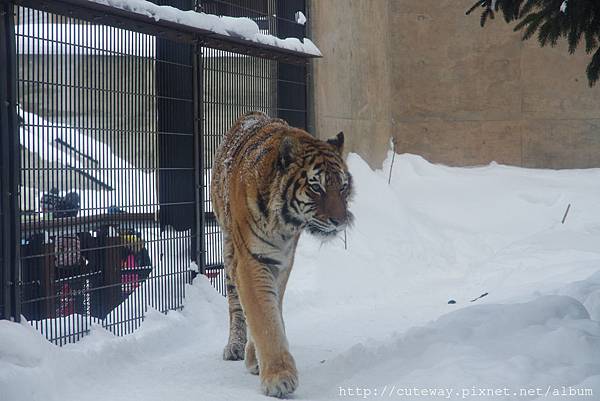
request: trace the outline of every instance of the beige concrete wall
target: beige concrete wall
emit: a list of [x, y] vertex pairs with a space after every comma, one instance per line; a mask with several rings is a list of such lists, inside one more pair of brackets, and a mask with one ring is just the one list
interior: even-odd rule
[[347, 150], [358, 152], [374, 167], [382, 166], [391, 136], [397, 140], [397, 151], [419, 154], [432, 161], [452, 165], [479, 165], [495, 160], [500, 163], [531, 167], [568, 168], [600, 166], [600, 86], [588, 88], [585, 70], [590, 58], [582, 50], [570, 57], [564, 45], [540, 49], [535, 41], [522, 42], [519, 35], [499, 18], [480, 29], [478, 15], [465, 16], [464, 12], [471, 2], [450, 0], [311, 0], [310, 29], [324, 56], [313, 64], [315, 130], [319, 137], [328, 137], [342, 130], [347, 134]]

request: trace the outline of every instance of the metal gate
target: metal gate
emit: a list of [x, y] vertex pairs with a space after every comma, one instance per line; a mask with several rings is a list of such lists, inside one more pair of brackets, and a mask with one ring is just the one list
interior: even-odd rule
[[[148, 307], [163, 311], [182, 308], [186, 286], [197, 273], [205, 274], [220, 293], [225, 294], [220, 231], [211, 209], [209, 187], [212, 157], [224, 133], [238, 116], [251, 109], [288, 119], [295, 126], [306, 128], [306, 54], [210, 34], [168, 21], [150, 21], [139, 15], [86, 0], [60, 0], [49, 2], [0, 0], [3, 15], [0, 24], [0, 58], [9, 62], [0, 64], [1, 186], [0, 221], [2, 225], [0, 317], [18, 319], [22, 316], [55, 344], [75, 342], [89, 331], [91, 324], [99, 324], [119, 336], [137, 329]], [[304, 1], [246, 0], [213, 1], [165, 0], [156, 3], [222, 15], [250, 17], [264, 34], [304, 38], [304, 25], [296, 22], [296, 12], [304, 10]]]

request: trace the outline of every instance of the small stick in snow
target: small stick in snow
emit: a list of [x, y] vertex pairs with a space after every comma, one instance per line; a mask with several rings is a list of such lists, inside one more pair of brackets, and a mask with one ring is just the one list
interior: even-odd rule
[[392, 184], [391, 183], [391, 179], [393, 166], [396, 152], [396, 142], [395, 137], [392, 137], [392, 148], [393, 152], [389, 175], [388, 181], [388, 185]]
[[488, 295], [488, 292], [486, 292], [484, 293], [478, 297], [471, 300], [470, 302], [473, 302], [478, 300]]
[[346, 229], [344, 229], [344, 245], [346, 251], [347, 249], [347, 242]]
[[564, 224], [567, 216], [570, 209], [571, 204], [568, 204], [568, 205], [562, 220], [562, 224]]

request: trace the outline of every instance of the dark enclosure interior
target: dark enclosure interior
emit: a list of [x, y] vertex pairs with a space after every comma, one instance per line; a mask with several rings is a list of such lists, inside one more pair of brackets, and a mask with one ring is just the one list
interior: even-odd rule
[[[260, 110], [306, 128], [306, 64], [288, 62], [236, 48], [236, 52], [204, 46], [201, 36], [198, 40], [174, 40], [170, 32], [139, 30], [134, 25], [91, 22], [66, 9], [38, 7], [37, 2], [0, 1], [5, 13], [0, 24], [0, 51], [10, 62], [0, 72], [0, 88], [8, 103], [16, 103], [13, 114], [8, 107], [0, 111], [0, 153], [2, 246], [0, 250], [0, 318], [22, 316], [49, 339], [59, 345], [79, 340], [95, 322], [119, 336], [137, 329], [148, 307], [164, 312], [184, 306], [185, 288], [198, 273], [205, 274], [218, 291], [225, 295], [220, 230], [212, 212], [209, 187], [212, 157], [224, 133], [238, 116], [249, 110]], [[253, 18], [263, 32], [281, 37], [305, 37], [304, 26], [295, 22], [296, 11], [304, 10], [304, 1], [245, 0], [213, 1], [164, 0], [155, 2], [215, 14]]]

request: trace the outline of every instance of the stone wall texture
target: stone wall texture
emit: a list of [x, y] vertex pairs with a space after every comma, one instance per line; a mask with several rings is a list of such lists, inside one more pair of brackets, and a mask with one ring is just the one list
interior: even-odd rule
[[495, 161], [499, 163], [538, 168], [575, 168], [600, 167], [600, 85], [589, 88], [585, 73], [590, 57], [581, 49], [570, 56], [564, 42], [554, 47], [539, 48], [536, 40], [521, 41], [521, 33], [515, 31], [500, 18], [487, 22], [485, 29], [480, 27], [478, 14], [464, 16], [472, 1], [440, 0], [310, 0], [310, 30], [324, 57], [313, 62], [314, 129], [319, 137], [329, 137], [342, 130], [346, 133], [348, 151], [357, 152], [375, 168], [380, 167], [390, 147], [390, 138], [395, 137], [397, 153], [418, 153], [433, 162], [451, 165], [480, 165]]

